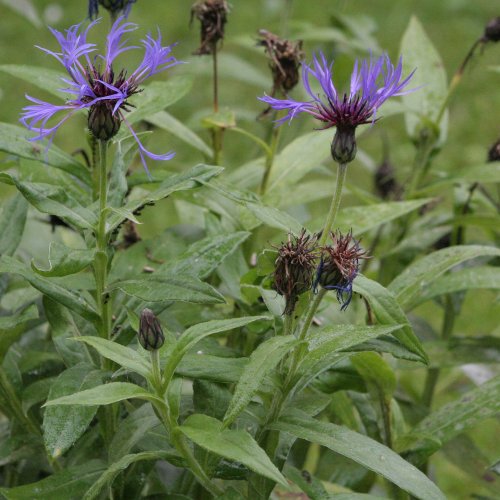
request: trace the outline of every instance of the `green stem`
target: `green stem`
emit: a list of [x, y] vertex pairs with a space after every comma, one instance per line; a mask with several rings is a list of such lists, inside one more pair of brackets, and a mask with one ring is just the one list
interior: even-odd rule
[[[268, 188], [269, 181], [277, 150], [281, 133], [281, 127], [274, 127], [272, 131], [270, 143], [268, 147], [270, 153], [266, 157], [265, 169], [263, 177], [261, 183], [259, 191], [261, 195], [265, 194]], [[278, 113], [276, 115], [277, 120], [279, 118]]]
[[[185, 460], [191, 471], [202, 486], [216, 498], [223, 495], [224, 491], [212, 482], [194, 455], [185, 438], [172, 417], [169, 409], [164, 397], [164, 392], [161, 385], [155, 387], [155, 393], [161, 401], [153, 403], [159, 417], [167, 431], [173, 445]], [[153, 361], [154, 357], [152, 355], [153, 371], [154, 375], [156, 361]]]
[[323, 230], [322, 235], [318, 243], [318, 247], [324, 246], [331, 231], [337, 215], [341, 200], [343, 187], [345, 181], [347, 169], [347, 164], [338, 164], [335, 193], [334, 194]]
[[107, 164], [106, 160], [108, 143], [105, 141], [99, 141], [99, 210], [98, 225], [96, 235], [96, 253], [94, 265], [96, 284], [96, 297], [97, 307], [101, 318], [101, 322], [99, 334], [103, 338], [108, 339], [110, 335], [110, 319], [108, 301], [105, 295], [107, 284], [108, 258], [107, 251], [106, 217], [107, 199]]
[[[441, 338], [443, 340], [449, 340], [451, 337], [453, 332], [455, 317], [455, 313], [452, 295], [447, 295], [445, 298], [445, 311], [442, 329]], [[433, 397], [440, 373], [440, 369], [436, 368], [432, 368], [428, 370], [422, 397], [422, 403], [429, 409], [431, 408]]]
[[166, 392], [162, 390], [162, 378], [160, 365], [160, 361], [159, 350], [155, 349], [156, 350], [150, 351], [150, 355], [152, 366], [152, 382], [155, 389], [162, 398]]

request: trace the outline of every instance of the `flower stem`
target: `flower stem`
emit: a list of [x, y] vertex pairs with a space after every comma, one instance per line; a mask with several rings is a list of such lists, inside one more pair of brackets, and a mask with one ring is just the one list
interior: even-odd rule
[[218, 113], [219, 109], [218, 86], [218, 67], [217, 52], [217, 48], [215, 44], [214, 44], [212, 52], [213, 58], [213, 107], [214, 113]]
[[341, 200], [343, 187], [345, 181], [347, 168], [347, 164], [346, 163], [342, 164], [338, 164], [335, 193], [334, 194], [323, 230], [321, 237], [318, 243], [318, 247], [324, 246], [335, 221], [337, 215]]
[[281, 133], [281, 127], [275, 127], [272, 131], [271, 138], [269, 146], [269, 154], [266, 155], [265, 169], [263, 177], [261, 182], [260, 189], [260, 194], [264, 195], [268, 189], [268, 185], [278, 146]]
[[103, 338], [108, 339], [110, 334], [110, 319], [108, 301], [105, 296], [105, 292], [107, 284], [107, 272], [108, 264], [107, 245], [106, 222], [107, 192], [107, 164], [106, 160], [108, 143], [105, 141], [99, 141], [99, 212], [98, 225], [96, 235], [96, 253], [94, 265], [94, 269], [96, 282], [96, 300], [99, 313], [101, 318], [101, 322], [99, 334]]

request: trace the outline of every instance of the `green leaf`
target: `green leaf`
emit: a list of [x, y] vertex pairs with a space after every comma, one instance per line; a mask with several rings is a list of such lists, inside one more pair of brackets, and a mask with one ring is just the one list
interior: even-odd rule
[[377, 396], [381, 394], [385, 397], [386, 401], [390, 404], [390, 399], [395, 391], [397, 383], [396, 376], [394, 372], [389, 365], [381, 356], [374, 352], [361, 352], [350, 357], [351, 362], [363, 379], [372, 387], [376, 388], [376, 392]]
[[245, 367], [243, 372], [234, 391], [234, 394], [223, 420], [224, 427], [229, 427], [250, 402], [255, 393], [259, 390], [264, 379], [271, 370], [273, 370], [282, 358], [298, 341], [293, 335], [288, 336], [272, 338], [261, 344], [255, 349], [251, 355], [248, 363]]
[[78, 273], [91, 265], [94, 259], [94, 251], [86, 249], [72, 249], [67, 247], [61, 243], [57, 242], [51, 242], [49, 249], [49, 269], [45, 270], [38, 268], [32, 260], [31, 267], [36, 273], [46, 277], [60, 277]]
[[191, 245], [188, 250], [177, 259], [162, 265], [157, 271], [158, 274], [163, 274], [172, 275], [189, 273], [203, 279], [207, 277], [218, 268], [221, 263], [229, 256], [250, 236], [249, 232], [240, 231], [227, 234], [221, 234], [205, 238]]
[[223, 320], [214, 320], [198, 324], [191, 327], [185, 331], [174, 345], [167, 346], [162, 352], [162, 356], [167, 360], [164, 371], [166, 380], [170, 379], [183, 356], [195, 345], [205, 337], [219, 333], [241, 328], [255, 321], [269, 319], [265, 316], [252, 316]]
[[277, 155], [270, 175], [268, 193], [278, 189], [284, 185], [293, 185], [301, 179], [310, 171], [314, 168], [319, 166], [324, 160], [330, 156], [330, 145], [332, 136], [330, 131], [321, 132], [315, 131], [299, 137], [286, 146], [281, 153]]
[[92, 500], [99, 497], [100, 493], [105, 486], [110, 486], [118, 474], [122, 471], [126, 469], [132, 464], [140, 461], [163, 460], [170, 458], [173, 453], [162, 451], [148, 451], [135, 454], [131, 454], [123, 456], [116, 462], [110, 465], [106, 470], [86, 492], [82, 499], [85, 500]]
[[491, 289], [496, 290], [500, 289], [500, 268], [489, 266], [484, 267], [477, 267], [460, 269], [441, 276], [423, 290], [413, 303], [413, 308], [424, 302], [440, 296], [461, 291], [481, 289]]
[[[142, 92], [134, 96], [131, 101], [135, 108], [134, 110], [127, 114], [127, 120], [130, 125], [138, 122], [138, 121], [146, 119], [183, 98], [190, 90], [192, 86], [193, 80], [190, 76], [182, 75], [169, 78], [167, 81], [155, 81], [145, 86]], [[117, 136], [118, 140], [128, 133], [127, 127], [123, 127], [121, 132]]]
[[357, 293], [361, 294], [368, 302], [377, 321], [382, 325], [393, 324], [403, 325], [404, 327], [392, 333], [410, 352], [418, 355], [424, 363], [428, 362], [427, 356], [422, 346], [420, 341], [413, 331], [405, 314], [391, 292], [378, 283], [359, 274], [353, 282], [353, 290]]
[[109, 287], [110, 290], [119, 289], [128, 295], [136, 297], [147, 302], [159, 302], [182, 301], [196, 303], [212, 304], [225, 302], [224, 298], [216, 289], [209, 285], [190, 275], [181, 276], [177, 275], [168, 276], [160, 276], [155, 273], [142, 279], [128, 280], [115, 283]]
[[223, 429], [221, 422], [211, 417], [205, 415], [195, 414], [187, 418], [184, 423], [179, 429], [183, 433], [196, 444], [207, 450], [230, 460], [242, 463], [250, 469], [259, 474], [285, 486], [288, 487], [286, 480], [271, 461], [262, 448], [261, 449], [250, 434], [242, 430], [235, 430]]
[[151, 369], [145, 358], [144, 358], [135, 350], [112, 341], [98, 337], [92, 336], [86, 336], [75, 339], [81, 341], [95, 348], [98, 353], [102, 356], [113, 361], [121, 366], [137, 373], [148, 379]]
[[412, 17], [402, 39], [401, 48], [404, 75], [409, 75], [412, 71], [416, 70], [410, 83], [411, 88], [418, 88], [418, 90], [402, 96], [403, 103], [412, 111], [405, 113], [405, 120], [407, 132], [411, 138], [418, 140], [422, 131], [429, 128], [429, 123], [440, 131], [435, 135], [445, 140], [447, 124], [447, 118], [446, 113], [440, 123], [436, 123], [440, 110], [446, 99], [448, 90], [446, 72], [441, 58], [419, 21], [416, 17]]
[[68, 76], [58, 71], [52, 70], [45, 67], [10, 64], [5, 64], [0, 66], [0, 70], [10, 75], [20, 79], [45, 91], [61, 99], [65, 98], [66, 94], [60, 91], [64, 83], [61, 79]]
[[[123, 207], [128, 212], [132, 213], [148, 204], [153, 204], [158, 201], [167, 197], [174, 192], [192, 189], [198, 187], [201, 181], [208, 181], [213, 177], [220, 174], [223, 170], [221, 167], [215, 167], [204, 165], [197, 165], [188, 171], [170, 176], [161, 183], [159, 187], [141, 198], [137, 199], [131, 200]], [[127, 219], [116, 213], [111, 213], [108, 218], [107, 225], [107, 232], [111, 232]]]
[[17, 312], [12, 316], [4, 316], [0, 317], [0, 364], [2, 363], [7, 352], [12, 344], [16, 342], [25, 331], [28, 324], [39, 317], [37, 308], [35, 304], [31, 304], [31, 305]]
[[128, 399], [136, 398], [151, 401], [156, 400], [156, 397], [141, 387], [134, 384], [122, 382], [113, 382], [90, 389], [75, 393], [74, 394], [47, 401], [44, 406], [48, 407], [62, 405], [79, 405], [86, 406], [105, 405]]
[[231, 128], [236, 126], [236, 120], [234, 111], [226, 108], [203, 118], [201, 122], [202, 126], [206, 128], [219, 129]]
[[[444, 444], [454, 437], [477, 425], [482, 420], [496, 417], [500, 411], [500, 375], [468, 392], [458, 399], [442, 407], [425, 418], [411, 430], [406, 439], [423, 435]], [[406, 453], [415, 448], [415, 442], [411, 447], [406, 446], [397, 448]]]
[[69, 467], [62, 471], [57, 472], [42, 480], [37, 482], [13, 488], [1, 488], [0, 493], [8, 500], [76, 500], [81, 499], [84, 493], [97, 479], [101, 474], [104, 468], [104, 464], [99, 460], [93, 460], [74, 467]]
[[248, 362], [248, 358], [228, 358], [202, 354], [191, 354], [187, 353], [183, 358], [175, 371], [178, 375], [192, 379], [200, 379], [223, 383], [236, 383], [240, 378], [243, 372], [244, 367]]
[[298, 235], [303, 228], [303, 225], [293, 217], [287, 213], [276, 208], [271, 207], [255, 203], [246, 203], [245, 206], [255, 217], [268, 226], [274, 228], [287, 232], [291, 232]]
[[0, 259], [0, 273], [11, 273], [20, 275], [35, 288], [59, 303], [64, 305], [84, 318], [96, 324], [101, 320], [95, 309], [81, 296], [58, 284], [47, 278], [39, 276], [30, 269], [12, 257], [2, 256]]
[[326, 447], [348, 458], [381, 475], [401, 488], [422, 500], [444, 500], [445, 496], [441, 492], [426, 476], [415, 467], [404, 460], [392, 450], [368, 437], [341, 426], [330, 423], [319, 421], [302, 412], [296, 411], [294, 414], [283, 416], [276, 422], [270, 425], [271, 429], [289, 433], [297, 437]]
[[313, 500], [330, 500], [332, 497], [326, 492], [325, 488], [320, 480], [314, 477], [309, 474], [305, 475], [306, 468], [303, 472], [294, 467], [286, 465], [284, 472], [285, 476], [294, 483], [306, 494], [308, 499]]
[[[76, 406], [57, 406], [47, 408], [44, 414], [43, 426], [45, 446], [52, 457], [57, 457], [65, 453], [85, 431], [97, 412], [97, 407], [84, 407]], [[79, 391], [92, 388], [101, 384], [104, 373], [89, 364], [81, 363], [62, 372], [51, 386], [48, 396], [49, 400], [55, 399], [72, 394]]]
[[0, 215], [0, 233], [2, 236], [0, 240], [0, 255], [13, 255], [17, 248], [22, 238], [25, 226], [27, 216], [28, 204], [24, 198], [20, 195], [15, 195], [3, 204]]
[[211, 148], [196, 134], [182, 123], [166, 111], [161, 111], [145, 119], [147, 121], [156, 126], [169, 132], [176, 137], [192, 147], [200, 151], [208, 157], [212, 157], [213, 153]]
[[475, 363], [483, 364], [487, 363], [500, 364], [500, 338], [491, 336], [477, 337], [460, 337], [455, 335], [448, 340], [443, 340], [427, 342], [424, 345], [429, 356], [431, 368], [442, 368]]
[[421, 199], [409, 201], [380, 203], [363, 206], [345, 208], [340, 210], [336, 224], [337, 227], [346, 232], [352, 229], [353, 233], [357, 235], [361, 234], [376, 228], [381, 225], [396, 219], [416, 210], [430, 201], [432, 199]]
[[0, 123], [0, 151], [1, 151], [31, 160], [35, 160], [66, 172], [76, 177], [82, 181], [87, 185], [91, 184], [90, 174], [87, 168], [72, 157], [54, 145], [51, 146], [46, 153], [44, 152], [45, 146], [27, 140], [31, 133], [25, 128], [5, 123]]
[[460, 246], [454, 246], [443, 249], [421, 258], [409, 266], [398, 276], [392, 281], [388, 288], [393, 293], [400, 305], [406, 309], [411, 309], [430, 284], [446, 271], [456, 265], [471, 259], [486, 256], [500, 256], [500, 249], [493, 247], [474, 245], [462, 245]]
[[69, 196], [66, 190], [62, 187], [41, 183], [22, 182], [6, 173], [0, 173], [0, 182], [10, 185], [15, 185], [19, 192], [25, 197], [28, 202], [41, 212], [61, 217], [70, 224], [82, 229], [91, 229], [96, 225], [97, 219], [94, 213], [90, 210], [80, 205], [73, 197]]

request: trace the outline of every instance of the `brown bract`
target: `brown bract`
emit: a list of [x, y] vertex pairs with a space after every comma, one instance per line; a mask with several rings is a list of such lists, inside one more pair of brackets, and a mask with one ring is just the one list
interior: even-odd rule
[[311, 289], [312, 285], [317, 256], [317, 243], [318, 235], [306, 235], [306, 231], [303, 229], [299, 236], [288, 235], [288, 240], [278, 248], [278, 256], [275, 262], [275, 269], [273, 277], [273, 288], [281, 295], [285, 297], [286, 303], [284, 314], [290, 315], [292, 314], [299, 296], [300, 295]]
[[260, 30], [259, 33], [260, 38], [258, 42], [258, 46], [263, 46], [270, 61], [269, 65], [271, 69], [273, 77], [273, 88], [271, 94], [273, 97], [277, 91], [285, 94], [295, 87], [299, 80], [299, 70], [301, 62], [304, 57], [304, 53], [302, 50], [302, 40], [292, 41], [286, 39], [282, 39], [276, 35], [266, 30]]
[[227, 20], [227, 15], [229, 11], [229, 6], [226, 0], [204, 0], [194, 4], [191, 9], [191, 24], [194, 16], [201, 22], [200, 47], [193, 53], [196, 55], [203, 55], [212, 54], [216, 49], [217, 43], [224, 38], [224, 31]]

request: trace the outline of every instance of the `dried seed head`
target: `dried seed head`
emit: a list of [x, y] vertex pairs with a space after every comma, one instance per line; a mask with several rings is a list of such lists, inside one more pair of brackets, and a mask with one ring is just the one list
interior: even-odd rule
[[146, 308], [142, 312], [140, 318], [140, 322], [138, 338], [140, 343], [143, 348], [149, 351], [160, 349], [164, 342], [164, 335], [160, 324], [155, 314], [150, 309]]
[[217, 43], [224, 38], [225, 25], [227, 21], [227, 15], [229, 11], [229, 6], [226, 0], [201, 0], [194, 4], [191, 9], [191, 24], [194, 16], [201, 22], [200, 47], [193, 53], [196, 55], [202, 55], [213, 54], [216, 49]]
[[347, 233], [344, 237], [340, 232], [335, 233], [331, 233], [332, 244], [324, 246], [321, 250], [321, 259], [317, 270], [315, 286], [319, 285], [326, 290], [336, 290], [337, 298], [341, 305], [341, 309], [345, 310], [351, 301], [352, 295], [352, 284], [359, 271], [359, 260], [368, 258], [365, 251], [361, 249], [358, 242], [352, 236], [352, 232]]
[[304, 57], [301, 39], [295, 42], [280, 38], [276, 35], [266, 30], [259, 30], [260, 37], [257, 44], [264, 47], [269, 60], [269, 64], [273, 78], [273, 88], [271, 94], [273, 97], [278, 91], [285, 95], [296, 86], [299, 80], [299, 70], [301, 62]]
[[306, 231], [303, 229], [299, 236], [288, 235], [288, 240], [278, 248], [278, 256], [275, 262], [275, 269], [273, 277], [273, 288], [281, 295], [285, 297], [286, 303], [284, 314], [290, 315], [292, 314], [299, 296], [309, 290], [312, 286], [313, 278], [317, 255], [316, 251], [317, 239], [317, 235], [306, 235]]

